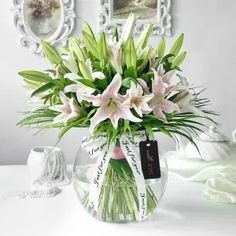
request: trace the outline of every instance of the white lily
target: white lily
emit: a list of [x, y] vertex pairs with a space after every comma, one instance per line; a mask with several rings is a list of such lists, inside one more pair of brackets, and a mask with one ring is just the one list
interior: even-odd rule
[[78, 68], [77, 64], [75, 60], [71, 54], [70, 52], [68, 55], [63, 55], [62, 57], [64, 65], [73, 73], [77, 74], [78, 72]]
[[139, 84], [135, 85], [135, 84], [132, 80], [130, 89], [127, 90], [127, 98], [125, 102], [123, 103], [127, 104], [136, 111], [139, 116], [141, 117], [144, 115], [142, 114], [147, 114], [151, 112], [153, 109], [146, 103], [148, 102], [152, 99], [154, 95], [152, 94], [147, 95], [143, 95], [143, 91], [141, 86]]
[[53, 124], [54, 123], [61, 123], [61, 122], [65, 123], [69, 120], [80, 116], [80, 108], [75, 102], [73, 98], [70, 99], [66, 97], [64, 93], [60, 92], [59, 95], [60, 98], [63, 104], [61, 105], [56, 105], [49, 107], [49, 109], [55, 111], [60, 112], [60, 114], [54, 118]]
[[179, 108], [177, 104], [173, 102], [166, 99], [166, 97], [171, 91], [175, 90], [175, 86], [169, 86], [165, 83], [163, 82], [162, 77], [158, 76], [157, 72], [155, 70], [154, 72], [154, 78], [152, 82], [152, 92], [154, 95], [153, 99], [151, 100], [149, 104], [153, 109], [153, 113], [161, 119], [164, 120], [166, 120], [165, 114], [162, 111], [171, 113], [169, 112], [179, 111]]
[[97, 110], [96, 114], [92, 117], [90, 125], [90, 131], [92, 132], [97, 125], [102, 121], [108, 119], [110, 119], [115, 129], [116, 127], [117, 129], [119, 119], [121, 118], [132, 121], [133, 122], [141, 122], [142, 120], [136, 117], [131, 113], [129, 105], [122, 103], [122, 101], [119, 95], [118, 96], [118, 92], [121, 86], [121, 83], [122, 79], [120, 74], [116, 74], [113, 79], [112, 81], [103, 93], [96, 96], [92, 95], [86, 95], [84, 96], [86, 100], [92, 102], [94, 106], [98, 106], [99, 108]]
[[81, 62], [79, 65], [80, 70], [84, 78], [91, 79], [89, 80], [101, 79], [101, 80], [105, 78], [105, 74], [104, 76], [103, 72], [99, 71], [93, 71], [92, 64], [91, 65], [91, 60], [89, 59], [87, 59], [85, 63]]

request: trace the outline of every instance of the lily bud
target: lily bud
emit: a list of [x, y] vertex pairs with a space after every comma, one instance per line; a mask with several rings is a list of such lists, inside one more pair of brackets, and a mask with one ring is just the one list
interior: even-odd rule
[[152, 24], [148, 24], [145, 28], [141, 35], [140, 35], [136, 48], [137, 52], [138, 52], [146, 47], [147, 45], [148, 40], [153, 29], [153, 25]]
[[79, 64], [79, 68], [81, 73], [84, 78], [89, 80], [93, 80], [93, 78], [92, 74], [90, 70], [86, 64], [85, 62], [80, 62]]
[[130, 38], [127, 43], [125, 48], [124, 55], [124, 60], [127, 66], [127, 68], [131, 67], [132, 65], [135, 69], [136, 68], [136, 64], [137, 60], [136, 52], [134, 43], [133, 38]]
[[115, 69], [117, 73], [121, 74], [123, 73], [122, 64], [122, 50], [119, 48], [113, 45], [111, 45], [109, 49], [109, 58], [112, 65]]
[[71, 51], [68, 55], [64, 55], [62, 56], [63, 62], [64, 65], [73, 73], [77, 74], [78, 72], [78, 67], [76, 62], [73, 57]]
[[136, 21], [136, 17], [135, 14], [131, 13], [128, 18], [125, 24], [122, 32], [121, 37], [118, 43], [120, 45], [125, 45], [130, 37], [134, 34], [133, 33]]
[[77, 57], [79, 61], [81, 61], [85, 62], [87, 60], [88, 56], [86, 51], [81, 48], [81, 44], [79, 40], [74, 37], [71, 37], [69, 40], [69, 48], [71, 52], [75, 53], [75, 54]]

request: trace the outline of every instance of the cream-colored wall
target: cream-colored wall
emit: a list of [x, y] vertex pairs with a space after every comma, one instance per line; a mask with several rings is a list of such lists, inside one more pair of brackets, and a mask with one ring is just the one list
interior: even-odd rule
[[[223, 125], [222, 130], [229, 135], [231, 130], [236, 127], [236, 108], [235, 110], [236, 94], [235, 92], [236, 84], [235, 72], [236, 68], [236, 46], [235, 42], [236, 32], [236, 28], [234, 25], [236, 21], [236, 1], [232, 0], [225, 1], [221, 0], [172, 0], [173, 19], [174, 29], [174, 36], [176, 36], [181, 32], [185, 32], [185, 48], [189, 53], [188, 57], [184, 65], [185, 74], [193, 84], [200, 84], [208, 88], [206, 95], [211, 97], [214, 109], [218, 110], [222, 115], [219, 119]], [[39, 56], [34, 55], [26, 49], [20, 46], [18, 42], [19, 36], [14, 27], [13, 22], [13, 15], [11, 11], [12, 5], [12, 1], [1, 1], [0, 6], [1, 11], [0, 20], [0, 112], [0, 164], [14, 164], [25, 163], [29, 151], [31, 147], [41, 145], [51, 145], [55, 144], [57, 131], [49, 132], [43, 135], [31, 136], [35, 132], [14, 126], [21, 116], [18, 112], [27, 110], [26, 102], [25, 91], [21, 86], [21, 80], [17, 75], [17, 71], [25, 69], [43, 69], [47, 68], [47, 63]], [[75, 34], [79, 34], [83, 20], [87, 20], [96, 31], [99, 31], [99, 0], [80, 0], [76, 1], [77, 23]], [[72, 160], [82, 133], [78, 130], [72, 130], [60, 144], [65, 152], [68, 162]], [[160, 137], [161, 149], [168, 150], [174, 147], [173, 142], [164, 137]], [[152, 38], [152, 44], [157, 44], [158, 38]]]

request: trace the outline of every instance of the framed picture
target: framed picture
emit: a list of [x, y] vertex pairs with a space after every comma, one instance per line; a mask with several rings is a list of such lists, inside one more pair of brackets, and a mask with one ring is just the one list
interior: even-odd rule
[[68, 36], [71, 34], [75, 24], [74, 0], [13, 0], [14, 8], [14, 23], [17, 29], [21, 35], [20, 41], [21, 45], [28, 48], [35, 53], [41, 53], [40, 40], [44, 39], [56, 47], [57, 44], [64, 45], [66, 41]]
[[118, 27], [121, 32], [123, 25], [125, 21], [128, 17], [131, 12], [135, 13], [138, 19], [135, 30], [135, 33], [138, 34], [143, 31], [144, 27], [149, 23], [153, 23], [153, 35], [162, 35], [171, 36], [171, 26], [172, 28], [171, 19], [171, 11], [170, 13], [171, 5], [171, 0], [101, 0], [101, 5], [100, 24], [101, 30], [108, 34], [112, 33], [115, 27]]

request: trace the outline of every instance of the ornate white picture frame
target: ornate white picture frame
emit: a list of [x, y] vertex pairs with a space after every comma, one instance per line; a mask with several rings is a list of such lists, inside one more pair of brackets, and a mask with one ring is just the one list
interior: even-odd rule
[[75, 26], [75, 21], [76, 15], [74, 11], [75, 3], [74, 5], [74, 0], [13, 0], [14, 24], [21, 35], [20, 40], [20, 44], [25, 47], [29, 49], [33, 52], [37, 54], [41, 54], [42, 50], [40, 43], [40, 40], [43, 39], [49, 42], [55, 46], [64, 46], [68, 37], [72, 32]]
[[[160, 35], [171, 36], [172, 21], [171, 10], [171, 0], [135, 0], [131, 1], [127, 0], [127, 4], [122, 8], [117, 10], [117, 5], [118, 0], [100, 0], [101, 5], [100, 24], [101, 30], [108, 34], [112, 34], [115, 27], [118, 27], [121, 32], [123, 25], [125, 21], [125, 17], [117, 17], [117, 12], [114, 18], [114, 12], [122, 9], [127, 10], [127, 15], [131, 11], [135, 13], [132, 9], [136, 10], [138, 11], [140, 7], [140, 16], [137, 22], [135, 29], [135, 34], [140, 34], [148, 23], [153, 23], [153, 30], [152, 35]], [[152, 18], [144, 17], [141, 19], [145, 9], [147, 2], [150, 4], [154, 2], [154, 6], [149, 8], [150, 12], [146, 12], [148, 17], [152, 13]], [[131, 3], [133, 4], [131, 8], [128, 8]], [[143, 4], [143, 8], [141, 10], [141, 4]], [[138, 8], [134, 8], [135, 5]], [[125, 2], [125, 0], [122, 1]], [[116, 10], [113, 9], [116, 8]]]

